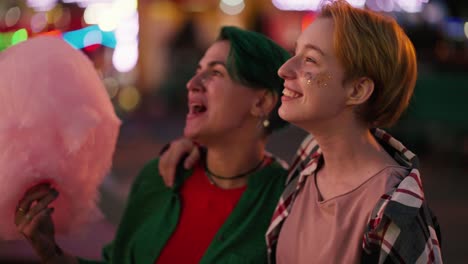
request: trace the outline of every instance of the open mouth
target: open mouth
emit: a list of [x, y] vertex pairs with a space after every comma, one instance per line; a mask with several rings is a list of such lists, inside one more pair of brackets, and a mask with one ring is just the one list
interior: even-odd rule
[[284, 89], [283, 90], [283, 96], [287, 97], [292, 99], [301, 97], [302, 95], [302, 94], [286, 88]]
[[201, 103], [197, 103], [193, 102], [189, 104], [189, 114], [192, 115], [199, 115], [205, 112], [206, 112], [207, 109], [205, 105]]

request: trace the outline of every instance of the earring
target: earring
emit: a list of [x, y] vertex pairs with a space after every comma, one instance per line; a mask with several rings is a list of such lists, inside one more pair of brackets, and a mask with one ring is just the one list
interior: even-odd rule
[[311, 83], [311, 79], [308, 79], [307, 81], [307, 85], [310, 85]]
[[263, 127], [265, 128], [269, 127], [270, 123], [271, 122], [267, 119], [264, 119], [262, 123]]

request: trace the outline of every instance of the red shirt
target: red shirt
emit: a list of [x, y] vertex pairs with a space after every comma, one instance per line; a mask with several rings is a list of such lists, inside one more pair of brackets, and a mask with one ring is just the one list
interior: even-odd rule
[[242, 194], [245, 190], [246, 186], [234, 189], [222, 189], [210, 183], [203, 166], [197, 165], [194, 169], [193, 173], [184, 183], [181, 189], [180, 193], [182, 208], [178, 224], [176, 229], [166, 244], [155, 263], [160, 264], [199, 263], [204, 254], [217, 232], [227, 219], [239, 200]]

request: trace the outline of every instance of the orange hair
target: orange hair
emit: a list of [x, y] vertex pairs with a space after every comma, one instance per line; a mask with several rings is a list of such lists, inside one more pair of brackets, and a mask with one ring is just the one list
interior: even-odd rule
[[394, 19], [371, 11], [355, 8], [343, 0], [325, 2], [318, 17], [331, 18], [334, 23], [334, 50], [339, 60], [345, 68], [345, 82], [360, 77], [367, 77], [373, 80], [374, 84], [373, 94], [365, 104], [357, 109], [359, 116], [372, 127], [381, 126], [391, 126], [396, 122], [407, 107], [413, 93], [417, 77], [417, 64], [415, 50], [412, 43], [403, 30]]

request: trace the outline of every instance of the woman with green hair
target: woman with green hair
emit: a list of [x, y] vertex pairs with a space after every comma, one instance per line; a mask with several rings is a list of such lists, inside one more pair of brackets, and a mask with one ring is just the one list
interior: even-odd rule
[[283, 88], [283, 81], [275, 72], [289, 57], [289, 53], [261, 34], [232, 27], [223, 27], [218, 40], [210, 46], [199, 63], [196, 73], [187, 84], [188, 98], [188, 111], [184, 132], [185, 136], [198, 143], [202, 156], [192, 170], [187, 170], [180, 166], [177, 170], [178, 177], [172, 188], [166, 187], [161, 177], [157, 176], [159, 159], [152, 160], [145, 166], [133, 184], [124, 214], [113, 242], [103, 249], [103, 261], [82, 260], [65, 253], [56, 245], [50, 213], [51, 200], [47, 187], [37, 187], [28, 192], [19, 204], [19, 208], [29, 208], [28, 212], [17, 215], [16, 220], [19, 230], [31, 243], [37, 253], [45, 263], [267, 263], [266, 246], [264, 237], [277, 201], [282, 193], [286, 176], [286, 169], [282, 162], [265, 150], [267, 135], [287, 124], [278, 116], [279, 98]]

